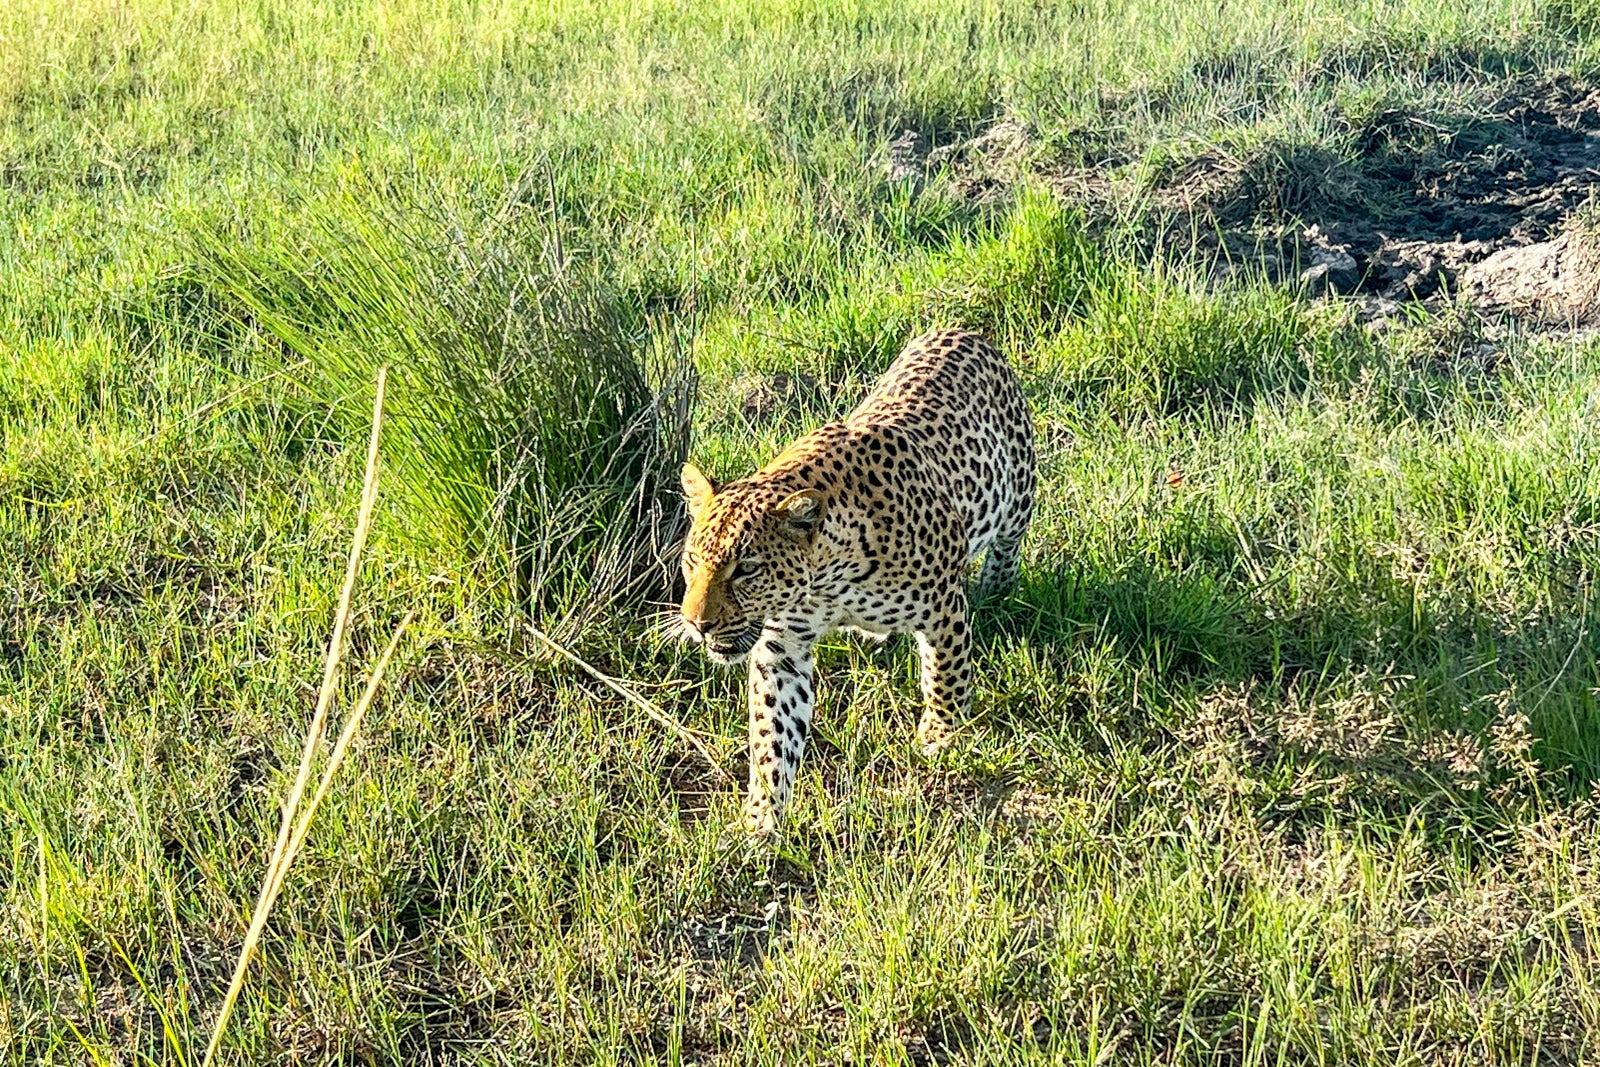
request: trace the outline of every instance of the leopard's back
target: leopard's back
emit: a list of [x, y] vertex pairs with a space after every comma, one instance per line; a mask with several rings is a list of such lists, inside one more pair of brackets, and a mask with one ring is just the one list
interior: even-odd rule
[[1017, 375], [1003, 355], [981, 335], [957, 329], [936, 330], [910, 342], [844, 424], [852, 430], [893, 429], [905, 434], [919, 455], [918, 471], [964, 515], [969, 559], [975, 558], [999, 541], [1014, 549], [1031, 517], [1036, 477], [1033, 423]]

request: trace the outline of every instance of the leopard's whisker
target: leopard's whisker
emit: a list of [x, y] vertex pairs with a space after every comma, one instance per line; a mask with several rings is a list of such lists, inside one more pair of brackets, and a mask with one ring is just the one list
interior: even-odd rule
[[733, 779], [720, 760], [701, 739], [701, 734], [683, 725], [641, 695], [633, 688], [601, 671], [558, 643], [538, 629], [530, 627], [529, 631], [550, 650], [582, 670], [626, 699], [688, 744], [701, 756], [713, 772], [729, 781]]

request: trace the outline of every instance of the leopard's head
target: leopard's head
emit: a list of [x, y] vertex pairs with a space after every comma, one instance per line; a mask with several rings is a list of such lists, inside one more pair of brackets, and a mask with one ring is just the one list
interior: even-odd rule
[[681, 557], [686, 587], [680, 613], [686, 638], [704, 645], [709, 656], [719, 663], [737, 663], [753, 646], [765, 622], [799, 605], [811, 589], [812, 552], [826, 509], [824, 494], [818, 489], [787, 487], [758, 473], [720, 488], [691, 463], [684, 466], [681, 480], [692, 523]]

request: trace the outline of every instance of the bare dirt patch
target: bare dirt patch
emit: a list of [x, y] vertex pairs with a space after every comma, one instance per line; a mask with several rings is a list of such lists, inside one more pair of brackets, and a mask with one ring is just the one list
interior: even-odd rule
[[1459, 272], [1463, 293], [1484, 307], [1515, 313], [1544, 324], [1593, 324], [1600, 315], [1600, 249], [1585, 228], [1573, 226], [1550, 240], [1502, 248]]
[[1345, 135], [1340, 146], [1264, 142], [1244, 155], [1210, 150], [1156, 178], [1123, 176], [1119, 168], [1057, 165], [1027, 127], [1008, 117], [972, 139], [934, 148], [908, 132], [893, 144], [885, 170], [892, 179], [918, 182], [942, 169], [960, 194], [976, 202], [989, 202], [1028, 172], [1043, 178], [1064, 197], [1081, 204], [1091, 219], [1127, 219], [1131, 203], [1148, 218], [1151, 241], [1169, 247], [1192, 245], [1208, 262], [1218, 285], [1242, 274], [1300, 286], [1311, 296], [1354, 296], [1368, 319], [1385, 319], [1417, 303], [1434, 306], [1463, 298], [1487, 313], [1508, 313], [1549, 327], [1600, 324], [1600, 233], [1589, 219], [1600, 180], [1600, 88], [1559, 77], [1510, 81], [1483, 109], [1448, 117], [1389, 107], [1360, 117], [1333, 112], [1330, 123]]
[[1306, 146], [1266, 146], [1247, 161], [1199, 160], [1168, 189], [1157, 191], [1174, 221], [1193, 223], [1196, 216], [1215, 225], [1195, 228], [1219, 253], [1223, 273], [1254, 261], [1281, 280], [1301, 283], [1311, 295], [1359, 295], [1367, 318], [1388, 317], [1408, 303], [1441, 301], [1460, 294], [1485, 311], [1531, 314], [1545, 325], [1588, 323], [1596, 312], [1597, 258], [1585, 226], [1573, 224], [1600, 185], [1600, 91], [1567, 79], [1515, 83], [1506, 89], [1485, 115], [1465, 116], [1446, 126], [1432, 117], [1390, 109], [1350, 122], [1356, 154], [1342, 159]]

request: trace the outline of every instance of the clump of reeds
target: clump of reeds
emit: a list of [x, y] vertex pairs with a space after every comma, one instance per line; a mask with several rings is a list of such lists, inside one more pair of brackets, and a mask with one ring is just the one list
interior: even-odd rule
[[450, 544], [490, 572], [492, 585], [554, 632], [573, 632], [619, 599], [650, 585], [659, 586], [678, 511], [670, 491], [687, 444], [692, 384], [691, 364], [679, 345], [653, 337], [642, 317], [628, 315], [589, 268], [566, 257], [543, 209], [514, 196], [490, 213], [393, 203], [393, 195], [358, 186], [296, 208], [280, 231], [259, 222], [252, 238], [212, 233], [199, 238], [199, 274], [308, 368], [302, 379], [316, 402], [342, 414], [351, 436], [375, 367], [390, 365], [392, 434], [385, 448], [422, 535]]

